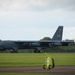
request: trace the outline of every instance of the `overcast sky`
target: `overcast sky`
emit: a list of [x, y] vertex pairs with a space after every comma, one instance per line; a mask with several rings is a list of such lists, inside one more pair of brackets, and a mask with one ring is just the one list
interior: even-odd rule
[[53, 35], [59, 25], [60, 25], [64, 26], [63, 39], [74, 39], [75, 37], [75, 0], [0, 0], [0, 39], [5, 40], [38, 40], [43, 38], [44, 37], [51, 37], [51, 39]]

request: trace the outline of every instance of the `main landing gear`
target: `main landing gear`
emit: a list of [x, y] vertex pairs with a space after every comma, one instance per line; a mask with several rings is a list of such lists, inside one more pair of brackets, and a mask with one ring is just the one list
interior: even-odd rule
[[18, 48], [16, 48], [14, 47], [11, 51], [11, 53], [18, 53]]

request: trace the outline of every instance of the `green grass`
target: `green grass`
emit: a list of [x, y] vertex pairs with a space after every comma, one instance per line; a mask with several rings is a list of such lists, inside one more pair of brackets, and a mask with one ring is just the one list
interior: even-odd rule
[[[0, 67], [5, 67], [14, 66], [18, 67], [16, 66], [43, 66], [43, 65], [45, 61], [46, 54], [42, 53], [37, 54], [39, 53], [0, 53]], [[53, 57], [55, 60], [55, 65], [58, 66], [75, 66], [75, 54], [70, 53], [72, 54], [68, 53], [70, 54], [66, 53], [68, 54], [59, 53], [51, 53], [49, 54], [48, 55], [48, 56]]]

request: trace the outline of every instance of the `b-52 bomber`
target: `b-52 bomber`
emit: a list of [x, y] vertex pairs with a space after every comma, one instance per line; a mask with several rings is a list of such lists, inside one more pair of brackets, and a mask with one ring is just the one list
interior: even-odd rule
[[59, 26], [54, 35], [52, 39], [50, 40], [46, 40], [32, 41], [20, 41], [6, 40], [0, 40], [0, 48], [1, 52], [3, 50], [7, 50], [7, 49], [12, 51], [10, 52], [17, 53], [18, 51], [18, 49], [32, 49], [39, 50], [39, 48], [46, 48], [50, 47], [63, 46], [67, 46], [71, 43], [74, 43], [72, 42], [66, 41], [62, 41], [63, 27], [64, 26]]

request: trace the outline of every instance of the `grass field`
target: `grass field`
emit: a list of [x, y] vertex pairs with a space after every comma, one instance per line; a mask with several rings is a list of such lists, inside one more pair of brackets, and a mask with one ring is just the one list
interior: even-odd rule
[[[46, 54], [44, 53], [0, 53], [0, 67], [4, 67], [15, 66], [43, 66], [43, 65], [45, 61]], [[48, 56], [53, 57], [55, 61], [55, 65], [58, 66], [75, 66], [75, 54], [71, 53], [67, 54], [69, 53], [52, 53], [48, 54]]]

